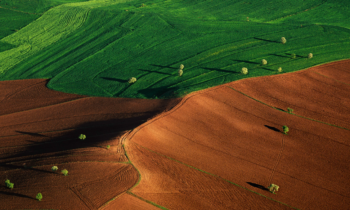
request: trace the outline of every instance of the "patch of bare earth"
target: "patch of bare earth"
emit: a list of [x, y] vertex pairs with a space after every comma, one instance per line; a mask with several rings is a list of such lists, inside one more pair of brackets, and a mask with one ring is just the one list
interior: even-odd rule
[[[0, 194], [1, 209], [98, 209], [114, 198], [124, 194], [130, 188], [135, 185], [139, 178], [139, 174], [129, 162], [121, 145], [120, 137], [159, 113], [168, 110], [177, 103], [180, 99], [164, 100], [130, 99], [116, 98], [90, 97], [63, 93], [50, 90], [45, 87], [47, 80], [25, 80], [0, 82], [1, 93], [0, 98], [0, 175], [1, 179]], [[5, 188], [5, 182], [8, 178], [14, 185], [13, 189]], [[39, 202], [35, 198], [40, 191], [44, 198]], [[50, 170], [53, 165], [58, 166], [58, 170], [55, 174]], [[83, 141], [77, 137], [81, 134], [85, 134], [87, 138]], [[68, 169], [68, 177], [59, 172], [64, 169]], [[105, 147], [110, 144], [109, 150]]]
[[[349, 88], [345, 83], [350, 83], [347, 79], [341, 82], [315, 73], [321, 67], [315, 67], [304, 71], [268, 77], [263, 77], [233, 82], [186, 96], [178, 105], [169, 112], [160, 115], [135, 129], [126, 139], [126, 149], [132, 162], [141, 174], [141, 182], [130, 191], [138, 196], [170, 209], [278, 209], [289, 208], [312, 209], [348, 209], [350, 202], [349, 178], [350, 170], [350, 120]], [[349, 61], [344, 61], [341, 68], [336, 68], [336, 64], [327, 66], [340, 78], [346, 78], [350, 71]], [[280, 189], [275, 195], [265, 189], [271, 183], [279, 185]], [[270, 107], [272, 106], [285, 110], [290, 106], [298, 116]], [[287, 125], [290, 130], [286, 136], [282, 132], [282, 125]], [[304, 118], [306, 117], [326, 122], [327, 124]], [[334, 127], [328, 124], [334, 124], [345, 128]], [[251, 97], [261, 100], [264, 104], [252, 99]], [[262, 195], [257, 195], [252, 190]]]

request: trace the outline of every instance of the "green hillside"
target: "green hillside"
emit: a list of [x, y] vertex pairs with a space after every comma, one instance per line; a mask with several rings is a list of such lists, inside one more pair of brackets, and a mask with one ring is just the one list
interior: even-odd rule
[[[248, 0], [165, 0], [115, 0], [67, 1], [25, 0], [9, 1], [0, 0], [0, 7], [5, 2], [15, 2], [21, 12], [10, 10], [19, 16], [18, 26], [32, 22], [16, 32], [0, 34], [0, 80], [8, 80], [38, 78], [50, 78], [49, 88], [65, 92], [96, 96], [146, 98], [160, 98], [180, 96], [190, 92], [249, 77], [277, 74], [277, 69], [281, 66], [284, 72], [290, 72], [327, 62], [350, 58], [350, 13], [348, 0], [334, 0], [330, 2], [323, 0], [272, 0], [268, 1]], [[177, 71], [181, 63], [185, 65], [183, 77], [179, 77]], [[250, 74], [244, 75], [240, 73], [241, 67], [247, 67]], [[131, 77], [135, 77], [139, 80], [132, 85], [126, 81]], [[288, 40], [283, 46], [280, 41], [281, 36]], [[11, 18], [1, 13], [1, 21]], [[264, 66], [260, 65], [262, 59], [266, 59], [268, 63]], [[314, 58], [307, 59], [308, 53], [313, 53]], [[289, 58], [292, 53], [298, 56], [294, 59]], [[29, 6], [22, 2], [32, 2], [33, 6]]]

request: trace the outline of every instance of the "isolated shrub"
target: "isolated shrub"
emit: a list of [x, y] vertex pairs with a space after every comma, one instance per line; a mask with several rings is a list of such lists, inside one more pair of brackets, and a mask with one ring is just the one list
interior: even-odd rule
[[38, 193], [36, 197], [37, 200], [41, 201], [43, 197], [41, 193]]
[[69, 175], [68, 174], [68, 170], [66, 169], [64, 169], [60, 172], [65, 176]]
[[5, 182], [5, 184], [7, 187], [9, 183], [10, 184], [11, 183], [9, 179], [8, 178]]
[[54, 166], [50, 169], [54, 172], [56, 172], [58, 169], [58, 167], [56, 166]]
[[274, 193], [279, 190], [279, 186], [274, 184], [271, 184], [268, 188], [270, 192]]
[[243, 67], [241, 71], [241, 73], [246, 75], [247, 73], [248, 75], [248, 69], [245, 67]]
[[181, 77], [183, 74], [183, 70], [181, 69], [178, 70], [178, 75]]
[[82, 134], [80, 134], [79, 139], [81, 140], [85, 140], [86, 139], [86, 135]]
[[313, 54], [311, 53], [308, 54], [308, 59], [309, 59], [313, 58]]
[[289, 128], [285, 125], [283, 127], [283, 133], [287, 135], [288, 135], [287, 132], [289, 132]]
[[184, 66], [185, 65], [181, 64], [179, 69], [183, 70], [184, 68]]
[[289, 113], [293, 113], [294, 110], [290, 108], [287, 108], [288, 112]]
[[110, 149], [110, 145], [107, 145], [106, 148], [109, 149]]
[[263, 64], [261, 65], [266, 65], [267, 63], [268, 62], [264, 59], [262, 59], [261, 63]]
[[134, 77], [131, 77], [128, 81], [129, 84], [132, 84], [136, 82], [138, 80]]
[[296, 54], [292, 53], [291, 56], [292, 59], [295, 59], [296, 58]]
[[14, 183], [9, 183], [7, 186], [8, 188], [13, 189], [14, 185]]
[[286, 38], [285, 37], [281, 37], [281, 43], [284, 44], [286, 43]]
[[282, 72], [282, 67], [279, 67], [278, 70], [278, 72]]

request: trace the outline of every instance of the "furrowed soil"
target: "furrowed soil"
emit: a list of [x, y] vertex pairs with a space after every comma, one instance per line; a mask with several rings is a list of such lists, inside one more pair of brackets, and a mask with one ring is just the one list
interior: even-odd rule
[[[164, 111], [169, 110], [180, 101], [180, 99], [160, 100], [91, 97], [58, 92], [46, 88], [47, 80], [20, 80], [0, 82], [1, 91], [0, 96], [0, 139], [1, 143], [0, 154], [0, 175], [2, 182], [0, 192], [1, 209], [45, 209], [97, 209], [103, 206], [109, 201], [122, 194], [135, 185], [139, 178], [138, 171], [129, 163], [119, 140], [122, 135], [145, 122], [150, 118]], [[12, 190], [5, 187], [6, 178], [15, 184]], [[40, 203], [35, 198], [39, 191], [44, 196]], [[80, 134], [86, 134], [86, 139], [82, 141], [78, 138]], [[69, 173], [65, 176], [59, 172], [66, 168]], [[50, 170], [55, 165], [59, 167], [55, 173]], [[105, 147], [110, 144], [109, 150]]]
[[[126, 139], [126, 148], [131, 161], [140, 172], [142, 178], [140, 184], [130, 190], [135, 195], [169, 209], [278, 209], [287, 208], [310, 209], [347, 209], [350, 204], [349, 178], [350, 150], [350, 125], [350, 94], [347, 77], [350, 71], [350, 62], [347, 60], [321, 66], [317, 66], [300, 72], [238, 81], [194, 93], [187, 96], [169, 112], [160, 115], [131, 132]], [[270, 193], [266, 188], [271, 182], [281, 187], [276, 194]], [[335, 76], [343, 82], [321, 75], [325, 71]], [[288, 136], [282, 133], [282, 125], [287, 125], [289, 129]], [[287, 107], [294, 108], [295, 114], [286, 113]]]
[[[142, 209], [330, 209], [347, 209], [350, 204], [349, 178], [350, 150], [350, 115], [349, 90], [350, 60], [345, 60], [311, 68], [300, 72], [241, 80], [190, 94], [181, 99], [158, 100], [92, 97], [57, 92], [46, 88], [47, 80], [28, 80], [0, 82], [0, 87], [4, 90], [0, 95], [0, 142], [0, 175], [2, 182], [0, 189], [0, 209]], [[281, 187], [274, 195], [266, 189], [271, 182]], [[5, 187], [6, 178], [16, 185], [12, 190]], [[44, 195], [42, 201], [35, 200], [35, 195], [40, 192]], [[284, 124], [289, 127], [288, 135], [282, 134]], [[59, 172], [64, 169], [69, 170], [68, 177]], [[50, 171], [53, 165], [59, 166], [57, 172]], [[87, 138], [83, 140], [78, 139], [79, 134], [85, 134]], [[294, 109], [293, 113], [286, 112], [288, 107]]]

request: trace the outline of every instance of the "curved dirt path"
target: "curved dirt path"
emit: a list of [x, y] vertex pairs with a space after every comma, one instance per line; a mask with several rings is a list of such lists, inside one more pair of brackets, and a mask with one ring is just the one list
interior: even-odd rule
[[[131, 161], [141, 174], [141, 182], [129, 191], [135, 195], [169, 209], [278, 209], [289, 208], [312, 209], [346, 209], [350, 202], [349, 179], [350, 170], [348, 166], [350, 162], [349, 121], [350, 117], [349, 88], [345, 83], [350, 83], [348, 80], [336, 81], [349, 75], [350, 61], [346, 60], [327, 65], [329, 69], [322, 69], [322, 73], [332, 71], [337, 76], [337, 80], [317, 74], [323, 66], [314, 67], [307, 70], [294, 73], [249, 79], [234, 82], [188, 95], [171, 111], [160, 115], [135, 129], [127, 136], [125, 145]], [[282, 132], [282, 125], [287, 125], [291, 131], [284, 138], [284, 149], [271, 182], [281, 187], [275, 196], [266, 190], [268, 182], [281, 150]], [[285, 112], [288, 107], [294, 108], [296, 115]], [[342, 126], [342, 129], [331, 124]], [[343, 68], [337, 68], [338, 63]]]

